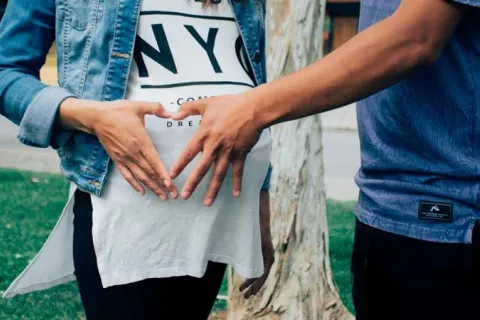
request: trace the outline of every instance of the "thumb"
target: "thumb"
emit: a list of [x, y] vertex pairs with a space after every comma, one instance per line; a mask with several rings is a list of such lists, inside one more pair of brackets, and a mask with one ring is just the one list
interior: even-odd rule
[[165, 109], [160, 103], [146, 102], [142, 102], [138, 107], [138, 112], [141, 117], [143, 117], [148, 114], [150, 115], [154, 115], [161, 118], [170, 118], [172, 114], [165, 110]]
[[188, 117], [188, 116], [197, 115], [202, 115], [205, 108], [205, 104], [200, 102], [201, 101], [192, 101], [194, 102], [183, 103], [177, 112], [172, 114], [172, 118], [175, 120], [182, 120]]

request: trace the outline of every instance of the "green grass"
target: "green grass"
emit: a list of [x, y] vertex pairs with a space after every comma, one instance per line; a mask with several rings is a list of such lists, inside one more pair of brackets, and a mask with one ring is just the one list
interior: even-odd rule
[[[68, 194], [68, 187], [62, 177], [56, 175], [23, 173], [18, 171], [0, 170], [0, 290], [5, 290], [11, 282], [35, 255], [48, 236], [56, 221]], [[11, 299], [0, 299], [0, 319], [82, 319], [82, 309], [76, 286], [72, 283], [49, 290], [21, 296]]]
[[[0, 169], [0, 290], [5, 290], [11, 282], [23, 269], [39, 250], [53, 228], [64, 205], [68, 192], [68, 183], [59, 175], [32, 173], [10, 170]], [[0, 299], [0, 320], [38, 320], [42, 319], [55, 320], [67, 320], [84, 319], [81, 303], [76, 285], [71, 283], [48, 290], [16, 297], [12, 299]], [[341, 296], [347, 306], [352, 310], [352, 304], [350, 296], [350, 280], [349, 267], [354, 219], [351, 211], [354, 203], [347, 203], [328, 201], [328, 214], [330, 230], [330, 242], [332, 267], [334, 271], [335, 280], [339, 288]], [[215, 305], [216, 310], [226, 309], [226, 301], [217, 301]], [[225, 277], [220, 294], [227, 295], [227, 281]]]
[[342, 202], [327, 200], [327, 215], [329, 228], [330, 250], [330, 255], [331, 265], [334, 276], [334, 280], [339, 290], [340, 296], [348, 309], [353, 313], [354, 311], [351, 293], [351, 285], [350, 264], [353, 245], [353, 237], [355, 225], [355, 218], [353, 214], [353, 209], [356, 202]]

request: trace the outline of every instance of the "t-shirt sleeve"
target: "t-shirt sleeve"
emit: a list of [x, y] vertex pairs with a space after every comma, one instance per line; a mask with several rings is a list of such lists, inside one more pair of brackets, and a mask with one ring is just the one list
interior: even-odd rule
[[476, 7], [480, 7], [480, 0], [451, 0], [451, 1], [458, 3], [467, 5]]

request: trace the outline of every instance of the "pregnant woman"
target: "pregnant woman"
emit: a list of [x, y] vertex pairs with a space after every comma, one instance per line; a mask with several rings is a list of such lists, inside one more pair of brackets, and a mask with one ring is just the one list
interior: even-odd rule
[[[183, 103], [208, 97], [241, 93], [265, 82], [264, 33], [265, 1], [254, 0], [233, 2], [218, 0], [211, 3], [183, 0], [80, 1], [76, 0], [10, 0], [0, 31], [0, 113], [20, 126], [19, 138], [23, 143], [38, 147], [52, 146], [59, 151], [63, 175], [72, 182], [70, 198], [58, 223], [42, 250], [5, 293], [6, 297], [42, 289], [71, 280], [76, 275], [87, 319], [206, 319], [213, 305], [228, 264], [248, 280], [243, 287], [247, 297], [258, 292], [270, 270], [273, 256], [269, 226], [269, 185], [270, 131], [264, 131], [246, 161], [243, 182], [247, 187], [239, 194], [232, 195], [231, 172], [222, 172], [226, 180], [214, 202], [207, 194], [210, 183], [201, 184], [187, 201], [179, 199], [176, 185], [181, 186], [195, 167], [195, 161], [173, 183], [167, 172], [199, 126], [201, 117], [190, 117], [179, 122], [169, 118]], [[52, 41], [56, 41], [60, 87], [46, 87], [37, 78]]]

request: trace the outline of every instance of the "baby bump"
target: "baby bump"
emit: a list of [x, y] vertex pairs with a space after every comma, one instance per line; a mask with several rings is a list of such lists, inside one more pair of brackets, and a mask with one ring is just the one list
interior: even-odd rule
[[[201, 116], [192, 116], [182, 121], [176, 121], [169, 119], [162, 119], [150, 116], [146, 117], [146, 128], [152, 142], [166, 166], [170, 167], [178, 158], [198, 129], [200, 124]], [[261, 161], [260, 157], [270, 159], [271, 147], [271, 139], [270, 130], [268, 129], [263, 131], [258, 141], [251, 151], [251, 157], [256, 159], [256, 161]], [[197, 157], [193, 162], [199, 158]]]

